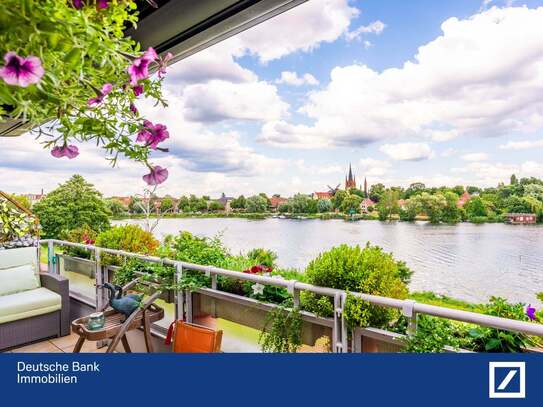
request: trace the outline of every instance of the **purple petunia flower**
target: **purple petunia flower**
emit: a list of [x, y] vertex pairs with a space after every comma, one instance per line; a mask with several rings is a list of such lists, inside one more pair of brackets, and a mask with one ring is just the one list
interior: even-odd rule
[[108, 94], [112, 91], [113, 86], [111, 83], [108, 83], [104, 84], [96, 97], [89, 99], [87, 103], [89, 107], [92, 107], [101, 103]]
[[138, 113], [138, 110], [134, 104], [132, 103], [130, 103], [130, 111], [135, 115], [139, 114]]
[[51, 155], [56, 158], [60, 158], [65, 157], [72, 159], [78, 156], [79, 154], [78, 147], [74, 145], [66, 145], [66, 144], [61, 147], [58, 146], [54, 147], [51, 151]]
[[163, 183], [168, 177], [168, 170], [159, 166], [156, 166], [152, 168], [150, 173], [143, 176], [143, 180], [149, 185], [157, 185]]
[[72, 3], [74, 8], [78, 9], [79, 10], [83, 8], [84, 4], [83, 5], [83, 0], [73, 0]]
[[22, 87], [26, 87], [32, 84], [34, 84], [40, 81], [44, 74], [44, 70], [38, 57], [33, 56], [29, 56], [25, 58], [19, 56], [14, 52], [7, 52], [4, 57], [5, 64], [4, 67], [0, 68], [0, 76], [8, 85], [16, 85]]
[[136, 97], [138, 97], [144, 92], [144, 88], [143, 85], [137, 85], [133, 87], [133, 91]]
[[98, 0], [97, 3], [97, 8], [100, 9], [104, 9], [108, 7], [109, 0]]
[[536, 310], [534, 307], [531, 307], [531, 304], [529, 304], [525, 312], [528, 317], [531, 321], [535, 320], [536, 318], [535, 314]]
[[151, 62], [153, 62], [157, 57], [155, 50], [151, 47], [149, 47], [140, 58], [136, 58], [133, 62], [128, 68], [128, 73], [130, 77], [130, 84], [133, 86], [137, 85], [138, 81], [141, 80], [146, 79], [149, 75], [148, 69]]
[[136, 141], [139, 142], [144, 142], [144, 144], [152, 149], [156, 149], [158, 144], [159, 143], [169, 138], [169, 133], [165, 125], [159, 124], [154, 125], [151, 121], [145, 120], [144, 123], [144, 128], [139, 131]]
[[159, 64], [158, 77], [161, 78], [165, 76], [166, 72], [167, 63], [173, 58], [173, 54], [169, 52], [164, 56], [164, 57], [159, 59]]

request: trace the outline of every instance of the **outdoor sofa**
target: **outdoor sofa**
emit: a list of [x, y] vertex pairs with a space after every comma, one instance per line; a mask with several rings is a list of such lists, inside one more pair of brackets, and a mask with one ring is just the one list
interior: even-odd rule
[[14, 249], [0, 250], [0, 351], [31, 342], [51, 337], [64, 336], [70, 334], [69, 281], [62, 276], [48, 273], [40, 273], [38, 251], [37, 247], [27, 247]]

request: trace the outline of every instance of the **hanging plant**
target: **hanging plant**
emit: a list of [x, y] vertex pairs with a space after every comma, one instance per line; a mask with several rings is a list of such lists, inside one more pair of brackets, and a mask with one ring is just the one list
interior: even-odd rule
[[288, 352], [292, 353], [297, 351], [302, 344], [302, 317], [299, 309], [293, 306], [292, 300], [286, 300], [283, 304], [278, 306], [269, 312], [260, 336], [259, 341], [263, 352], [272, 352], [283, 353]]
[[[168, 151], [158, 145], [170, 136], [165, 125], [150, 122], [140, 115], [136, 106], [138, 97], [146, 97], [165, 107], [161, 87], [171, 53], [160, 58], [152, 48], [142, 51], [136, 42], [124, 34], [125, 29], [137, 23], [137, 4], [130, 0], [73, 0], [68, 1], [46, 0], [3, 0], [0, 18], [0, 64], [0, 121], [21, 120], [31, 127], [38, 138], [54, 157], [72, 159], [79, 155], [78, 143], [93, 142], [106, 151], [108, 160], [115, 166], [120, 155], [145, 164], [150, 170], [143, 178], [150, 186], [164, 182], [168, 176], [168, 170], [150, 163], [150, 151]], [[154, 68], [158, 74], [151, 79], [150, 73]]]

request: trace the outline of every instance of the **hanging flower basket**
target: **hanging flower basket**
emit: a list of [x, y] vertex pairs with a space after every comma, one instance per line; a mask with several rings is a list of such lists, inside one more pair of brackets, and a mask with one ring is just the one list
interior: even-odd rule
[[[124, 34], [127, 28], [137, 23], [137, 4], [130, 0], [70, 0], [66, 1], [48, 0], [3, 0], [0, 19], [0, 135], [5, 136], [18, 136], [30, 128], [54, 157], [72, 159], [79, 155], [79, 144], [92, 142], [106, 151], [107, 159], [115, 166], [120, 155], [143, 163], [150, 169], [144, 180], [153, 185], [166, 181], [168, 170], [150, 163], [151, 151], [166, 152], [159, 144], [170, 137], [166, 126], [148, 121], [138, 112], [138, 99], [147, 98], [164, 107], [167, 103], [162, 99], [161, 86], [171, 54], [160, 56], [151, 48], [141, 51], [138, 44]], [[153, 70], [157, 76], [150, 77]]]

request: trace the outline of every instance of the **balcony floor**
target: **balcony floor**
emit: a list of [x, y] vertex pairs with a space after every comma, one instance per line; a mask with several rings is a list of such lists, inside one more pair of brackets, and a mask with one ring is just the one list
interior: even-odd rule
[[[72, 332], [70, 335], [63, 337], [50, 339], [26, 345], [6, 351], [6, 353], [72, 353], [79, 336]], [[105, 353], [107, 346], [99, 349], [96, 346], [96, 342], [86, 341], [81, 351], [83, 353]]]

